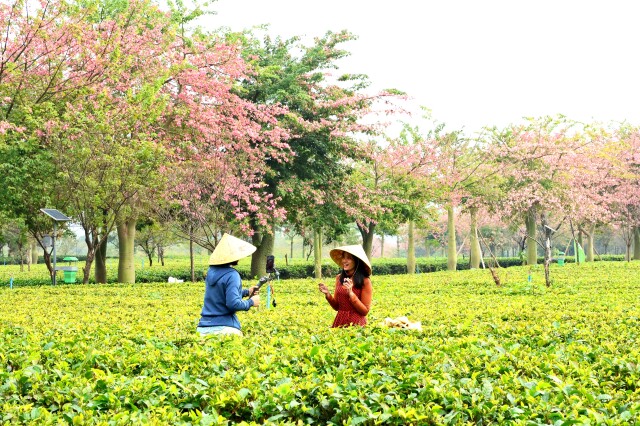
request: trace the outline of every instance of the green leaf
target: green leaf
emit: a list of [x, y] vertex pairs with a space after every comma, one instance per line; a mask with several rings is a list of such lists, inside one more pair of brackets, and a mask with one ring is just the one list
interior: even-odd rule
[[240, 388], [242, 389], [238, 390], [238, 395], [240, 396], [240, 400], [244, 400], [245, 399], [251, 394], [251, 390], [246, 388]]
[[320, 351], [320, 347], [318, 346], [314, 346], [310, 351], [310, 355], [309, 353], [310, 358], [314, 358]]

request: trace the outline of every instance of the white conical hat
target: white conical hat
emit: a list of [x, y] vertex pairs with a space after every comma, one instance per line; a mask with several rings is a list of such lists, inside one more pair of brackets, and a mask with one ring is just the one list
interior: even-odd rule
[[221, 265], [231, 263], [241, 259], [254, 253], [257, 249], [256, 247], [249, 243], [225, 233], [211, 255], [209, 261], [209, 265]]
[[342, 267], [342, 253], [345, 252], [349, 253], [355, 257], [362, 261], [367, 271], [367, 275], [371, 275], [372, 271], [371, 264], [362, 246], [360, 245], [351, 245], [347, 246], [343, 246], [335, 248], [330, 251], [330, 255], [332, 259], [338, 266]]

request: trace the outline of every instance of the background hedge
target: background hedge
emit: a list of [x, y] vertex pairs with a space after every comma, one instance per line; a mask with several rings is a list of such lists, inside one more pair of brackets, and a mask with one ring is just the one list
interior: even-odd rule
[[[177, 259], [168, 259], [165, 266], [155, 263], [152, 267], [140, 265], [136, 267], [136, 283], [167, 282], [172, 277], [186, 282], [191, 280], [190, 265], [187, 257]], [[51, 283], [43, 263], [31, 266], [31, 271], [27, 272], [26, 265], [21, 273], [17, 266], [8, 264], [4, 267], [0, 266], [0, 283], [7, 286], [12, 277], [14, 286], [37, 285], [46, 285]], [[303, 279], [315, 276], [313, 262], [300, 260], [286, 265], [276, 262], [281, 279]], [[374, 275], [398, 275], [407, 273], [406, 258], [386, 258], [372, 260]], [[417, 258], [416, 263], [417, 274], [428, 273], [447, 270], [447, 258]], [[109, 258], [108, 263], [107, 283], [117, 283], [117, 259]], [[334, 277], [339, 271], [338, 267], [326, 258], [321, 268], [323, 277]], [[240, 273], [243, 280], [248, 281], [259, 278], [250, 276], [250, 267], [249, 262], [242, 262], [236, 268]], [[515, 257], [498, 258], [501, 267], [522, 266], [522, 259]], [[202, 261], [197, 261], [195, 276], [195, 281], [203, 281], [206, 274], [207, 267], [202, 265]], [[608, 255], [596, 259], [596, 261], [624, 261], [624, 255]], [[457, 270], [463, 270], [469, 269], [469, 259], [458, 259]], [[77, 274], [77, 281], [82, 281], [82, 268], [85, 262], [81, 259], [77, 265], [79, 270]], [[574, 263], [574, 257], [566, 257], [565, 263]], [[58, 265], [67, 265], [60, 258]], [[539, 268], [543, 262], [543, 258], [539, 258]], [[60, 272], [58, 280], [62, 284], [62, 276]], [[89, 281], [93, 284], [93, 272]]]

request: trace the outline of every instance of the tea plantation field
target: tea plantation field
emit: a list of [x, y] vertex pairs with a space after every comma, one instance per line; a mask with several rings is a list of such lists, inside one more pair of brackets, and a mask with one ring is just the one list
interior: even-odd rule
[[[203, 295], [203, 283], [181, 283], [33, 286], [0, 289], [0, 424], [295, 424], [396, 425], [455, 424], [571, 425], [640, 424], [640, 261], [552, 266], [553, 287], [545, 288], [542, 269], [535, 271], [529, 284], [527, 268], [515, 267], [500, 271], [504, 287], [496, 287], [487, 270], [373, 277], [374, 301], [367, 328], [329, 329], [334, 313], [317, 290], [317, 280], [285, 280], [275, 283], [277, 306], [238, 314], [246, 336], [202, 338], [195, 331]], [[422, 323], [422, 332], [381, 327], [384, 317], [406, 316]]]

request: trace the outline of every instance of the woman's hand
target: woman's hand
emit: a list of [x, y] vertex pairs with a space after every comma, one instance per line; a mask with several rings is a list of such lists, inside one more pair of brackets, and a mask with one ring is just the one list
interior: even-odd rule
[[249, 288], [249, 297], [251, 297], [258, 294], [260, 289], [258, 286], [253, 286]]
[[349, 297], [351, 297], [351, 296], [353, 293], [352, 288], [353, 290], [353, 283], [351, 279], [347, 278], [345, 278], [342, 284], [343, 286], [347, 291]]
[[319, 283], [318, 285], [320, 292], [321, 292], [326, 296], [330, 296], [330, 294], [329, 290], [325, 284], [323, 283]]
[[251, 299], [253, 303], [253, 307], [258, 307], [260, 304], [260, 297], [259, 295], [255, 295], [250, 298]]

